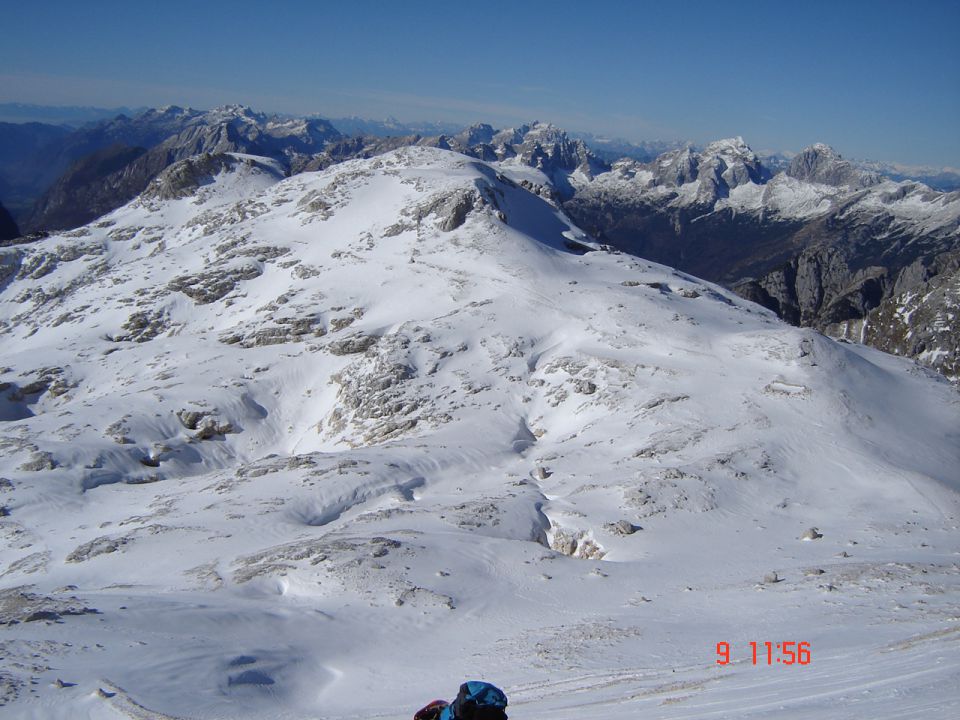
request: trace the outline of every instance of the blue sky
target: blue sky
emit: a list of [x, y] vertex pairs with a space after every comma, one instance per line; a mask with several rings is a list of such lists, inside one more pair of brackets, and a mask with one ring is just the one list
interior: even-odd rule
[[448, 3], [353, 0], [338, 2], [164, 1], [0, 2], [6, 32], [0, 50], [0, 102], [101, 106], [178, 104], [204, 108], [235, 101], [266, 111], [464, 122], [485, 121], [501, 126], [540, 118], [571, 129], [610, 134], [630, 139], [689, 139], [699, 142], [740, 134], [757, 150], [797, 150], [816, 141], [828, 142], [848, 157], [960, 167], [960, 4], [957, 0], [753, 2], [521, 2]]

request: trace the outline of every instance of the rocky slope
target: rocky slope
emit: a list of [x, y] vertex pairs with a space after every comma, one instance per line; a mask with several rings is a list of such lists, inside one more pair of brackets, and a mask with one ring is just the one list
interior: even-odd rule
[[960, 381], [960, 277], [960, 254], [956, 252], [941, 258], [942, 267], [929, 279], [910, 285], [910, 289], [889, 296], [862, 320], [841, 322], [827, 329], [830, 334], [855, 340], [894, 354], [916, 358], [924, 364], [936, 369], [954, 382]]
[[[839, 706], [876, 719], [935, 712], [960, 705], [960, 668], [951, 653], [957, 614], [958, 400], [948, 382], [899, 358], [793, 327], [716, 285], [598, 245], [537, 189], [551, 184], [545, 173], [518, 163], [488, 163], [437, 148], [411, 147], [289, 178], [277, 159], [220, 153], [182, 161], [164, 170], [138, 199], [84, 227], [0, 251], [0, 628], [0, 702], [11, 717], [314, 718], [398, 717], [478, 676], [505, 686], [512, 716], [591, 720], [610, 717], [769, 717], [771, 696], [785, 719], [834, 715]], [[814, 659], [803, 667], [751, 666], [747, 642], [808, 642]], [[729, 641], [735, 663], [719, 667], [714, 649]]]

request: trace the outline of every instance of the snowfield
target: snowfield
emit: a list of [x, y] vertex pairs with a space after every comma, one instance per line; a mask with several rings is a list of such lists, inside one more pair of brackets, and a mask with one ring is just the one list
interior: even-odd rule
[[[520, 172], [435, 148], [408, 148], [284, 180], [275, 162], [243, 155], [197, 157], [168, 169], [138, 200], [83, 228], [0, 253], [0, 717], [108, 720], [127, 718], [407, 718], [434, 697], [452, 698], [465, 679], [487, 679], [507, 691], [510, 718], [949, 718], [960, 713], [960, 395], [947, 381], [909, 362], [783, 324], [772, 314], [698, 278], [599, 247], [549, 202], [508, 178]], [[766, 643], [809, 642], [810, 663], [767, 662]], [[791, 196], [780, 205], [797, 214], [813, 213], [822, 199]], [[732, 663], [717, 664], [719, 642], [730, 643]]]

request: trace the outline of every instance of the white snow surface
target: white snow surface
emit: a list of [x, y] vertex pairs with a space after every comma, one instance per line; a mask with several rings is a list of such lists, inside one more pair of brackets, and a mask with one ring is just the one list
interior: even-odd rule
[[[485, 163], [436, 148], [409, 148], [283, 180], [242, 162], [183, 200], [138, 200], [83, 229], [0, 251], [0, 470], [0, 698], [0, 717], [108, 720], [124, 718], [405, 718], [434, 697], [452, 698], [463, 679], [487, 679], [508, 692], [510, 718], [947, 718], [960, 712], [960, 403], [950, 384], [901, 359], [792, 327], [714, 285], [624, 254], [579, 251], [591, 241], [548, 202], [509, 181]], [[767, 663], [763, 643], [809, 642], [810, 664]], [[718, 642], [730, 642], [733, 663], [717, 665]], [[750, 641], [761, 643], [760, 663], [751, 663]]]

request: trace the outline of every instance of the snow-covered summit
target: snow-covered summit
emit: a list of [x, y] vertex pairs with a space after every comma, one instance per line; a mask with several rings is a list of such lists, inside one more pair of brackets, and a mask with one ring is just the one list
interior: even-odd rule
[[717, 140], [710, 143], [706, 146], [702, 152], [702, 156], [709, 157], [718, 156], [733, 159], [750, 161], [755, 160], [757, 156], [741, 136]]
[[[628, 255], [605, 251], [552, 203], [509, 177], [512, 168], [435, 148], [411, 147], [282, 179], [269, 159], [217, 154], [176, 164], [142, 197], [85, 227], [0, 252], [0, 508], [0, 620], [6, 625], [1, 693], [11, 712], [24, 717], [401, 717], [474, 676], [505, 686], [514, 716], [597, 719], [611, 715], [767, 717], [773, 694], [784, 717], [806, 717], [833, 707], [835, 694], [871, 685], [856, 707], [878, 718], [957, 701], [956, 663], [947, 661], [956, 577], [958, 399], [950, 386], [903, 361], [784, 325], [771, 314], [709, 283]], [[811, 642], [813, 667], [751, 667], [748, 641]], [[720, 668], [714, 650], [718, 641], [731, 642], [736, 663]]]

